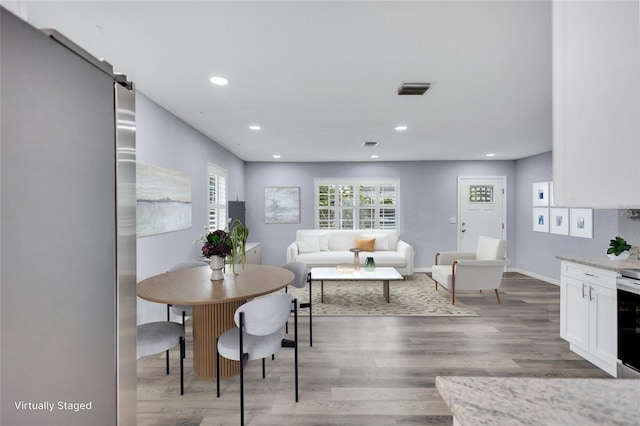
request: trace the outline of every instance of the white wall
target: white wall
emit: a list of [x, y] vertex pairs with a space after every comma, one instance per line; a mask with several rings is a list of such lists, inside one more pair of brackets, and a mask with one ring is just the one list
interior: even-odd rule
[[[192, 225], [190, 229], [137, 238], [137, 273], [138, 281], [166, 271], [175, 264], [187, 260], [200, 260], [200, 244], [193, 244], [203, 233], [208, 221], [207, 217], [208, 201], [208, 182], [207, 167], [210, 162], [228, 169], [228, 194], [230, 199], [244, 199], [244, 162], [231, 153], [200, 133], [138, 91], [136, 97], [136, 124], [137, 162], [184, 172], [191, 175], [192, 193]], [[142, 323], [166, 319], [166, 306], [138, 299], [138, 324]]]

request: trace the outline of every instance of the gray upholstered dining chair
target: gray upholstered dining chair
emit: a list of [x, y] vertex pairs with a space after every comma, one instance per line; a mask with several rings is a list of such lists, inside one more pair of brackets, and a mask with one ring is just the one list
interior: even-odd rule
[[136, 339], [137, 345], [137, 358], [163, 352], [166, 352], [166, 374], [169, 374], [170, 365], [169, 354], [169, 350], [179, 344], [180, 356], [180, 394], [184, 395], [184, 370], [183, 365], [185, 353], [184, 326], [176, 322], [164, 321], [146, 323], [137, 326], [137, 335]]
[[[306, 264], [301, 262], [294, 262], [296, 261], [287, 263], [282, 267], [294, 273], [294, 280], [291, 285], [297, 288], [304, 288], [308, 283], [309, 291], [308, 303], [298, 303], [299, 308], [309, 308], [309, 338], [310, 346], [312, 346], [313, 337], [312, 336], [312, 287], [310, 273]], [[284, 291], [288, 291], [286, 287]]]
[[509, 264], [510, 260], [505, 258], [507, 241], [505, 240], [481, 236], [478, 241], [476, 252], [443, 251], [436, 254], [435, 263], [432, 267], [432, 278], [435, 282], [436, 291], [440, 285], [451, 291], [452, 304], [455, 304], [455, 292], [463, 290], [494, 290], [498, 303], [501, 303], [498, 291], [500, 286], [505, 266]]
[[[192, 305], [173, 305], [169, 304], [167, 307], [167, 321], [170, 321], [170, 312], [173, 312], [176, 316], [181, 316], [183, 326], [185, 323], [186, 317], [192, 316]], [[196, 267], [205, 266], [209, 265], [205, 262], [201, 261], [186, 261], [177, 264], [172, 267], [169, 271], [174, 271]]]
[[234, 320], [237, 326], [220, 335], [216, 343], [216, 387], [217, 397], [220, 397], [220, 355], [231, 360], [240, 361], [240, 401], [241, 425], [244, 425], [244, 366], [247, 361], [262, 359], [262, 377], [265, 378], [265, 358], [278, 352], [284, 345], [285, 326], [292, 311], [294, 312], [294, 339], [285, 346], [294, 348], [295, 386], [295, 401], [298, 402], [298, 359], [297, 300], [290, 293], [277, 293], [256, 298], [240, 306], [234, 314]]

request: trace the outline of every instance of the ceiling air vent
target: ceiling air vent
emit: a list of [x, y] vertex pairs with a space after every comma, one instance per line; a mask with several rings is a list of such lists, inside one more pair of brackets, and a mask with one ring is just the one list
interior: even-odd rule
[[423, 95], [430, 87], [430, 83], [404, 83], [398, 90], [398, 95]]
[[376, 147], [379, 143], [380, 142], [369, 141], [367, 141], [362, 144], [363, 147]]

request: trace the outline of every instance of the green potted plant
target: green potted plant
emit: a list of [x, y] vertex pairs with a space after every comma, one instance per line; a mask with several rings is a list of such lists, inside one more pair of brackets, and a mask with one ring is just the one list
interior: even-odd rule
[[230, 231], [229, 233], [232, 246], [230, 257], [230, 261], [233, 273], [237, 275], [235, 271], [235, 266], [238, 255], [240, 255], [240, 259], [243, 270], [244, 269], [246, 258], [246, 248], [245, 248], [249, 233], [248, 228], [242, 224], [241, 220], [235, 219], [230, 225]]
[[610, 244], [607, 251], [607, 255], [610, 259], [617, 260], [621, 260], [626, 259], [629, 255], [629, 251], [632, 247], [621, 237], [618, 236], [614, 239], [610, 240]]

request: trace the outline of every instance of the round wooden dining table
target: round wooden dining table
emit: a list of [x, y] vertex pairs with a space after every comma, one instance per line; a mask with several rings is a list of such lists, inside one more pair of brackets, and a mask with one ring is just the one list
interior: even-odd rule
[[[234, 314], [237, 308], [250, 299], [277, 291], [292, 283], [295, 275], [290, 271], [276, 266], [247, 264], [243, 267], [237, 264], [235, 276], [228, 266], [223, 280], [211, 280], [211, 269], [207, 266], [191, 268], [168, 272], [153, 276], [140, 281], [137, 286], [137, 295], [144, 300], [166, 304], [193, 305], [193, 363], [196, 374], [205, 379], [216, 379], [216, 338], [227, 330], [235, 327]], [[220, 377], [228, 377], [239, 373], [239, 363], [221, 357], [220, 370]]]

